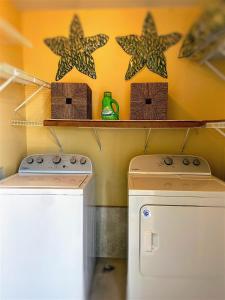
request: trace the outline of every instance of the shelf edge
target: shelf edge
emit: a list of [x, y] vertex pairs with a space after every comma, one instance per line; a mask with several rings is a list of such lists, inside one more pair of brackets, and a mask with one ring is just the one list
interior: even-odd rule
[[202, 120], [150, 120], [123, 120], [113, 121], [91, 120], [67, 120], [53, 119], [44, 120], [44, 126], [72, 127], [83, 128], [116, 128], [120, 129], [125, 128], [127, 129], [132, 128], [147, 128], [201, 128], [206, 125], [206, 121]]

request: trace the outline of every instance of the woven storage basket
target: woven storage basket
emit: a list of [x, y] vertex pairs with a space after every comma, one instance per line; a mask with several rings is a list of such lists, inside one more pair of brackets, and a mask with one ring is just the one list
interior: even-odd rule
[[167, 119], [167, 114], [168, 92], [168, 83], [131, 83], [131, 94], [130, 111], [130, 115], [132, 120], [163, 120]]
[[92, 119], [92, 92], [88, 85], [83, 83], [51, 83], [51, 115], [52, 119]]

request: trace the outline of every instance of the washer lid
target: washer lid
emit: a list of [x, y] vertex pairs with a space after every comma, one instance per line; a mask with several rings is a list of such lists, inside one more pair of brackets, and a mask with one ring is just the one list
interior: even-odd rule
[[225, 183], [218, 179], [213, 176], [207, 176], [175, 175], [137, 175], [133, 174], [129, 176], [129, 180], [128, 185], [129, 191], [129, 195], [150, 195], [155, 194], [156, 190], [158, 193], [163, 192], [168, 192], [173, 193], [180, 192], [184, 193], [185, 192], [198, 192], [202, 193], [203, 192], [207, 193], [214, 192], [221, 192], [225, 194]]
[[82, 185], [90, 175], [81, 175], [83, 174], [76, 175], [50, 174], [52, 175], [44, 174], [37, 175], [31, 174], [17, 174], [0, 181], [0, 189], [3, 188], [35, 188], [58, 189], [77, 189], [82, 188]]

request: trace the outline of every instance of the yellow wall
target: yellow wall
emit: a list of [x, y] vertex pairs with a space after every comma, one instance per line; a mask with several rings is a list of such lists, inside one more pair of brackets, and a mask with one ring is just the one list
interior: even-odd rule
[[[23, 33], [34, 45], [34, 49], [24, 49], [24, 69], [49, 82], [54, 81], [56, 71], [59, 58], [50, 51], [43, 43], [44, 38], [60, 35], [67, 36], [70, 23], [75, 12], [79, 15], [86, 35], [90, 36], [101, 32], [111, 36], [108, 44], [94, 53], [98, 80], [93, 80], [83, 75], [74, 69], [62, 81], [67, 82], [87, 82], [92, 89], [93, 93], [93, 118], [100, 118], [102, 94], [106, 90], [113, 91], [113, 97], [120, 102], [121, 119], [129, 119], [130, 82], [145, 82], [166, 81], [145, 69], [130, 81], [126, 82], [124, 78], [130, 57], [124, 53], [115, 41], [116, 36], [135, 33], [140, 35], [147, 8], [132, 9], [43, 11], [32, 11], [24, 12], [22, 16], [23, 24]], [[133, 156], [143, 153], [146, 132], [142, 130], [99, 130], [103, 148], [101, 153], [98, 149], [92, 131], [88, 129], [62, 128], [55, 128], [66, 153], [75, 152], [88, 155], [94, 160], [97, 177], [97, 200], [99, 205], [127, 205], [126, 177], [129, 161]], [[168, 119], [224, 119], [225, 115], [224, 90], [224, 83], [209, 70], [205, 67], [188, 60], [179, 60], [177, 56], [181, 43], [167, 50], [167, 57], [169, 80], [169, 102]], [[225, 179], [225, 140], [217, 133], [212, 130], [192, 130], [185, 153], [199, 154], [209, 160], [214, 174]], [[182, 8], [157, 8], [151, 9], [154, 16], [160, 35], [175, 31], [186, 33], [190, 25], [200, 13], [200, 8], [196, 7]], [[148, 153], [179, 153], [182, 142], [185, 134], [185, 130], [153, 130], [149, 146]], [[54, 152], [58, 150], [47, 128], [27, 128], [27, 145], [29, 153], [42, 152]], [[50, 98], [49, 91], [45, 91], [27, 106], [27, 119], [38, 120], [50, 117]]]
[[[25, 98], [25, 90], [23, 86], [16, 84], [12, 84], [2, 92], [0, 92], [0, 167], [4, 166], [5, 176], [16, 172], [19, 163], [26, 154], [26, 130], [19, 128], [13, 128], [10, 124], [11, 119], [16, 118], [25, 118], [25, 111], [16, 116], [13, 112], [14, 108]], [[4, 62], [15, 66], [16, 67], [23, 67], [23, 62], [22, 47], [14, 43], [5, 36], [4, 37], [0, 29], [0, 62]], [[0, 17], [6, 20], [19, 30], [21, 29], [21, 14], [12, 6], [8, 0], [0, 0]], [[0, 80], [0, 84], [4, 81]]]

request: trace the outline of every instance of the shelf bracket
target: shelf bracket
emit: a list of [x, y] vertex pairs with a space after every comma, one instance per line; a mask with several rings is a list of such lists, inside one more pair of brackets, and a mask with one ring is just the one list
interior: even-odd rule
[[144, 149], [144, 153], [146, 153], [148, 148], [150, 137], [152, 129], [150, 127], [147, 132], [146, 138], [145, 141]]
[[27, 98], [15, 109], [14, 108], [14, 112], [17, 112], [25, 105], [36, 95], [47, 85], [44, 84], [42, 85], [33, 93]]
[[183, 153], [187, 143], [189, 136], [191, 128], [188, 128], [186, 131], [186, 132], [181, 148], [181, 153]]
[[211, 63], [210, 63], [207, 59], [204, 63], [219, 77], [223, 80], [225, 81], [225, 75], [217, 68]]
[[10, 85], [17, 76], [18, 75], [12, 75], [11, 77], [7, 79], [4, 83], [0, 85], [0, 92], [1, 92], [9, 85]]
[[224, 137], [225, 137], [225, 132], [223, 131], [219, 128], [214, 128], [218, 133]]
[[99, 134], [97, 129], [95, 128], [93, 128], [93, 132], [95, 137], [95, 139], [98, 145], [100, 152], [102, 150], [102, 146]]
[[49, 127], [50, 128], [48, 128], [55, 141], [55, 142], [59, 149], [61, 154], [64, 154], [64, 151], [61, 143], [54, 129]]

